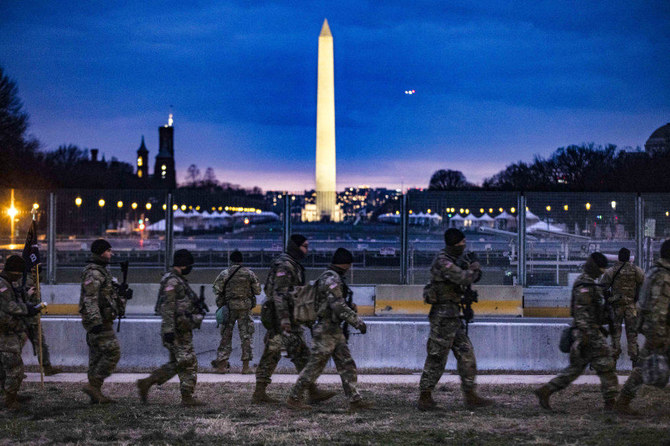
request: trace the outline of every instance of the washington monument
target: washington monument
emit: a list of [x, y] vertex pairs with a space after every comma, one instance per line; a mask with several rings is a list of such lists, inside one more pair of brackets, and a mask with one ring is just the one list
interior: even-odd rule
[[333, 38], [327, 20], [325, 19], [319, 36], [318, 51], [317, 118], [316, 127], [316, 220], [339, 220], [339, 214], [336, 202], [336, 155], [335, 130], [334, 65]]

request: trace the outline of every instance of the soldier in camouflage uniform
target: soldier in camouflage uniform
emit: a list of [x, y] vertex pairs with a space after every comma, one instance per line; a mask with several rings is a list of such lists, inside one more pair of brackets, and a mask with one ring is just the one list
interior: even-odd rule
[[574, 340], [571, 346], [569, 355], [570, 364], [552, 380], [534, 391], [539, 400], [541, 407], [551, 411], [549, 400], [552, 394], [565, 388], [582, 374], [589, 363], [599, 376], [606, 411], [612, 410], [618, 390], [618, 382], [615, 372], [615, 365], [612, 353], [602, 329], [604, 317], [602, 286], [597, 283], [597, 279], [607, 268], [607, 260], [603, 254], [598, 251], [589, 256], [584, 266], [584, 271], [576, 280], [572, 289], [571, 313], [573, 317], [572, 334]]
[[[670, 240], [666, 240], [662, 245], [659, 259], [648, 273], [640, 292], [639, 309], [640, 320], [638, 325], [641, 332], [645, 337], [645, 343], [640, 352], [640, 363], [649, 356], [655, 354], [665, 355], [667, 359], [670, 354]], [[643, 383], [641, 366], [637, 365], [633, 370], [623, 387], [616, 403], [616, 412], [634, 415], [638, 413], [630, 408], [630, 403]]]
[[262, 292], [257, 276], [249, 269], [242, 266], [243, 256], [237, 249], [231, 254], [230, 259], [233, 265], [219, 274], [213, 285], [217, 307], [228, 306], [229, 312], [228, 322], [221, 327], [222, 338], [218, 348], [216, 360], [212, 361], [212, 365], [220, 373], [227, 373], [229, 369], [229, 360], [232, 349], [232, 337], [234, 325], [237, 321], [242, 350], [243, 374], [253, 373], [248, 364], [252, 359], [252, 349], [251, 344], [254, 331], [254, 324], [251, 318], [251, 311], [256, 305], [256, 296]]
[[105, 379], [112, 374], [120, 358], [120, 345], [116, 337], [113, 327], [113, 323], [116, 317], [125, 313], [126, 299], [117, 294], [118, 281], [111, 274], [108, 268], [113, 253], [111, 245], [105, 239], [98, 239], [92, 243], [91, 248], [92, 255], [82, 273], [81, 279], [82, 283], [79, 307], [83, 325], [87, 333], [86, 338], [89, 350], [88, 384], [81, 389], [90, 397], [92, 404], [113, 402], [114, 401], [102, 394], [101, 389]]
[[292, 409], [312, 409], [309, 405], [303, 404], [303, 395], [305, 390], [315, 383], [331, 356], [341, 377], [344, 391], [350, 402], [349, 408], [351, 412], [372, 407], [372, 403], [363, 400], [356, 386], [357, 380], [356, 365], [351, 355], [343, 330], [342, 323], [346, 323], [366, 334], [366, 323], [357, 315], [355, 304], [352, 309], [347, 305], [345, 298], [350, 292], [344, 280], [344, 274], [350, 269], [353, 259], [352, 253], [343, 248], [338, 248], [333, 257], [331, 265], [316, 281], [316, 296], [317, 320], [312, 329], [312, 350], [307, 364], [300, 373], [297, 381], [293, 387], [287, 400], [287, 406]]
[[[294, 364], [298, 372], [302, 371], [309, 359], [309, 349], [303, 338], [303, 328], [293, 321], [292, 308], [290, 294], [295, 286], [301, 286], [305, 284], [305, 275], [304, 268], [300, 263], [308, 251], [309, 244], [305, 236], [295, 234], [290, 237], [286, 251], [273, 261], [265, 285], [265, 292], [267, 299], [272, 299], [279, 324], [267, 331], [265, 338], [265, 348], [256, 370], [256, 387], [251, 401], [255, 403], [275, 403], [280, 402], [266, 394], [266, 389], [271, 381], [271, 377], [281, 357], [282, 347], [286, 349], [288, 356]], [[311, 404], [334, 397], [335, 392], [319, 391], [314, 383], [308, 390]]]
[[612, 291], [608, 302], [612, 305], [614, 319], [610, 325], [612, 332], [612, 346], [615, 364], [621, 353], [621, 346], [622, 324], [625, 320], [628, 354], [634, 366], [638, 359], [637, 328], [637, 312], [636, 307], [637, 293], [644, 280], [644, 273], [642, 269], [630, 263], [630, 251], [622, 247], [618, 255], [618, 261], [604, 273], [600, 281], [603, 285], [611, 287]]
[[465, 248], [465, 235], [457, 229], [451, 227], [444, 234], [446, 246], [436, 257], [431, 266], [431, 281], [432, 297], [426, 301], [432, 304], [429, 315], [430, 327], [430, 334], [427, 344], [427, 356], [420, 382], [420, 394], [417, 407], [422, 411], [438, 409], [431, 395], [444, 371], [450, 349], [456, 358], [458, 371], [461, 378], [461, 386], [466, 406], [471, 407], [483, 407], [493, 404], [492, 400], [480, 397], [476, 392], [476, 360], [473, 346], [466, 332], [460, 316], [460, 304], [463, 293], [463, 288], [481, 279], [481, 270], [478, 262], [469, 262], [463, 255]]
[[21, 399], [18, 394], [24, 375], [24, 369], [21, 355], [22, 343], [21, 339], [26, 329], [26, 318], [39, 314], [39, 309], [24, 303], [22, 299], [20, 290], [15, 289], [13, 284], [21, 279], [23, 273], [26, 268], [26, 262], [19, 256], [13, 255], [7, 258], [4, 268], [0, 276], [0, 384], [4, 392], [5, 400], [5, 407], [11, 410], [16, 410], [20, 408], [19, 403]]
[[147, 402], [149, 388], [154, 384], [162, 385], [175, 375], [179, 375], [182, 406], [192, 407], [206, 405], [193, 397], [197, 379], [197, 359], [193, 345], [193, 328], [199, 328], [204, 318], [204, 314], [198, 305], [199, 298], [189, 285], [185, 277], [191, 272], [194, 261], [192, 254], [187, 249], [182, 249], [175, 252], [173, 260], [173, 268], [162, 277], [159, 294], [159, 310], [162, 318], [161, 333], [163, 344], [169, 351], [169, 362], [163, 365], [148, 377], [137, 381], [137, 385], [140, 398], [143, 403]]

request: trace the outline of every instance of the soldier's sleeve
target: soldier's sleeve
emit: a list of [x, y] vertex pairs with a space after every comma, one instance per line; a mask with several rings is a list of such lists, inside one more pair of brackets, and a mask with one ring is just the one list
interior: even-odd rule
[[102, 325], [103, 321], [100, 311], [99, 300], [99, 292], [101, 287], [104, 282], [104, 277], [99, 271], [91, 270], [83, 277], [82, 290], [83, 294], [81, 311], [82, 317], [90, 327]]
[[574, 323], [577, 328], [584, 332], [588, 331], [594, 322], [590, 309], [592, 305], [592, 300], [594, 299], [593, 292], [593, 284], [589, 285], [578, 283], [573, 287], [574, 307], [574, 311], [573, 315], [574, 319]]
[[652, 329], [651, 333], [648, 333], [652, 344], [659, 344], [667, 341], [668, 329], [669, 331], [668, 323], [669, 325], [668, 315], [670, 303], [670, 283], [662, 278], [652, 285], [651, 294], [652, 307], [650, 309], [649, 316]]
[[259, 280], [255, 274], [254, 272], [249, 270], [251, 283], [251, 291], [254, 296], [260, 295], [261, 291], [261, 286]]
[[216, 303], [217, 307], [221, 307], [224, 303], [222, 294], [223, 292], [223, 286], [225, 282], [227, 275], [227, 270], [224, 270], [218, 275], [213, 284], [213, 288], [216, 299]]
[[319, 282], [319, 293], [327, 296], [328, 303], [331, 309], [338, 318], [353, 326], [357, 326], [359, 322], [358, 316], [346, 303], [342, 291], [341, 281], [333, 275], [328, 275]]
[[644, 281], [645, 277], [644, 271], [639, 267], [635, 266], [635, 270], [636, 276], [635, 275], [637, 288], [641, 287]]
[[274, 292], [272, 298], [274, 302], [277, 316], [282, 324], [285, 323], [290, 322], [290, 317], [289, 304], [290, 294], [294, 280], [292, 271], [284, 265], [280, 265], [275, 271], [274, 286]]
[[26, 305], [22, 302], [16, 301], [13, 297], [11, 288], [6, 285], [3, 282], [0, 286], [0, 309], [3, 313], [14, 316], [25, 316], [28, 314]]
[[601, 277], [599, 281], [601, 283], [609, 287], [612, 284], [613, 270], [614, 269], [610, 268], [605, 271], [605, 272]]
[[180, 285], [176, 278], [171, 278], [166, 281], [163, 289], [164, 301], [161, 308], [161, 314], [163, 323], [162, 326], [162, 332], [163, 334], [176, 332], [176, 316], [177, 296], [180, 291], [179, 289]]
[[446, 257], [439, 257], [434, 264], [432, 271], [444, 279], [457, 284], [465, 286], [472, 284], [481, 274], [480, 272], [461, 268]]

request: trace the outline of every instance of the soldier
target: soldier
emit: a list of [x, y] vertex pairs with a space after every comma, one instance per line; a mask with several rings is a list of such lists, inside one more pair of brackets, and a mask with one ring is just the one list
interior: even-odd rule
[[[267, 395], [266, 390], [271, 381], [271, 377], [281, 357], [282, 346], [286, 349], [288, 356], [294, 364], [298, 372], [302, 371], [309, 359], [309, 350], [303, 338], [303, 330], [301, 326], [293, 321], [290, 294], [294, 286], [301, 286], [305, 284], [305, 275], [304, 268], [300, 263], [307, 253], [309, 244], [305, 236], [295, 234], [290, 237], [286, 251], [273, 261], [265, 285], [265, 293], [267, 298], [273, 302], [278, 323], [265, 334], [265, 348], [256, 370], [256, 387], [251, 401], [255, 403], [278, 403], [279, 401]], [[334, 396], [335, 392], [319, 391], [314, 383], [308, 389], [311, 404], [326, 400]]]
[[125, 313], [126, 300], [124, 296], [119, 296], [117, 292], [118, 281], [113, 277], [108, 269], [113, 253], [110, 243], [103, 239], [98, 239], [93, 242], [91, 246], [92, 255], [82, 273], [81, 278], [82, 282], [79, 309], [82, 319], [82, 323], [87, 333], [86, 338], [89, 350], [88, 384], [81, 389], [90, 397], [91, 404], [103, 404], [115, 402], [101, 393], [101, 388], [106, 378], [111, 375], [120, 358], [120, 346], [113, 329], [114, 318]]
[[634, 415], [638, 413], [630, 408], [630, 404], [643, 382], [640, 363], [653, 354], [659, 354], [667, 356], [670, 352], [670, 240], [666, 240], [661, 246], [660, 258], [648, 273], [640, 292], [639, 309], [640, 319], [638, 326], [645, 337], [645, 343], [639, 354], [640, 361], [636, 365], [623, 387], [615, 406], [616, 411], [622, 414]]
[[601, 389], [604, 399], [606, 412], [613, 409], [618, 389], [618, 382], [615, 372], [615, 365], [612, 353], [602, 329], [604, 315], [602, 287], [597, 284], [597, 280], [607, 267], [607, 260], [601, 252], [594, 252], [589, 257], [584, 266], [584, 271], [576, 280], [572, 289], [571, 314], [573, 318], [573, 341], [569, 352], [570, 364], [552, 380], [534, 391], [539, 400], [539, 404], [545, 409], [551, 410], [549, 399], [552, 394], [565, 388], [582, 374], [586, 366], [590, 364], [599, 376], [601, 383]]
[[185, 277], [191, 272], [194, 262], [192, 254], [187, 249], [181, 249], [174, 252], [173, 268], [161, 278], [159, 297], [159, 310], [162, 318], [161, 333], [163, 345], [169, 350], [169, 361], [156, 370], [148, 377], [136, 381], [140, 398], [143, 403], [147, 403], [149, 388], [155, 384], [161, 385], [176, 375], [179, 375], [182, 406], [190, 407], [206, 405], [193, 397], [197, 379], [197, 359], [193, 345], [193, 328], [199, 328], [204, 318], [204, 313], [198, 304], [199, 299], [195, 292], [191, 289]]
[[21, 355], [22, 343], [21, 339], [26, 328], [25, 318], [33, 316], [39, 313], [39, 309], [24, 303], [20, 295], [20, 290], [16, 290], [12, 284], [20, 280], [26, 267], [26, 263], [21, 256], [13, 255], [7, 258], [3, 270], [0, 274], [0, 385], [4, 391], [5, 401], [5, 407], [11, 410], [16, 410], [20, 408], [19, 402], [27, 400], [27, 398], [22, 399], [18, 394], [24, 375], [24, 369]]
[[235, 250], [230, 254], [230, 260], [234, 265], [221, 272], [216, 279], [213, 286], [216, 297], [217, 307], [228, 306], [229, 312], [227, 323], [221, 326], [221, 341], [217, 351], [217, 358], [211, 363], [218, 373], [227, 373], [229, 369], [229, 360], [232, 349], [232, 339], [233, 329], [237, 321], [242, 350], [242, 360], [243, 364], [242, 373], [246, 374], [253, 373], [248, 364], [252, 359], [252, 349], [251, 344], [254, 331], [254, 324], [251, 318], [251, 311], [256, 305], [256, 296], [261, 293], [260, 284], [255, 274], [249, 269], [242, 266], [243, 256], [239, 251]]
[[467, 334], [460, 316], [460, 305], [465, 287], [480, 280], [482, 273], [478, 262], [469, 262], [463, 254], [466, 246], [465, 236], [459, 229], [451, 228], [444, 233], [446, 247], [438, 253], [431, 266], [431, 287], [435, 292], [428, 303], [432, 304], [429, 315], [430, 327], [430, 334], [427, 344], [427, 356], [420, 382], [420, 396], [418, 402], [418, 409], [424, 411], [437, 409], [437, 405], [432, 396], [432, 391], [437, 384], [444, 371], [450, 349], [456, 358], [458, 371], [461, 378], [461, 386], [466, 406], [473, 408], [492, 405], [493, 401], [479, 396], [476, 392], [476, 360], [473, 346]]
[[353, 259], [352, 253], [343, 248], [338, 248], [334, 255], [330, 266], [316, 281], [316, 296], [317, 320], [312, 329], [312, 350], [307, 364], [301, 371], [297, 381], [293, 387], [287, 400], [287, 406], [292, 409], [310, 410], [311, 406], [303, 403], [304, 390], [314, 385], [331, 356], [341, 377], [343, 389], [350, 402], [349, 408], [351, 412], [372, 407], [373, 403], [363, 400], [356, 387], [357, 380], [356, 365], [349, 350], [342, 326], [343, 322], [359, 329], [361, 333], [366, 334], [366, 323], [357, 315], [355, 305], [348, 306], [344, 298], [351, 293], [344, 280], [344, 274], [350, 269]]
[[[62, 372], [62, 368], [55, 367], [51, 364], [50, 357], [50, 351], [45, 339], [44, 331], [42, 329], [41, 333], [42, 365], [45, 376], [52, 376]], [[28, 327], [26, 340], [32, 344], [33, 352], [37, 352], [40, 340], [39, 335], [40, 331], [38, 327], [39, 323], [39, 315], [38, 315], [25, 319]], [[24, 298], [26, 305], [33, 306], [38, 306], [41, 302], [40, 297], [35, 293], [24, 293]]]
[[625, 248], [621, 248], [618, 254], [618, 261], [604, 273], [600, 281], [604, 285], [610, 287], [612, 291], [608, 301], [612, 305], [613, 319], [610, 323], [612, 340], [612, 346], [615, 364], [621, 353], [621, 346], [622, 324], [625, 320], [628, 354], [634, 367], [638, 359], [637, 328], [637, 312], [636, 307], [637, 293], [644, 280], [644, 273], [642, 269], [630, 263], [630, 251]]

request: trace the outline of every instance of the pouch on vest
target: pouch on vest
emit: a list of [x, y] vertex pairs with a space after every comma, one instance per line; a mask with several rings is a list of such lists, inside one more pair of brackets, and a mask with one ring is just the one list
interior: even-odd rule
[[295, 287], [291, 296], [293, 303], [293, 318], [296, 323], [301, 324], [311, 324], [315, 322], [317, 318], [316, 300], [317, 288], [315, 281], [312, 281], [303, 286]]
[[573, 332], [573, 326], [568, 326], [570, 327], [565, 328], [561, 333], [559, 344], [559, 350], [564, 353], [570, 353], [571, 347], [574, 341]]
[[261, 307], [260, 315], [261, 321], [264, 327], [268, 330], [274, 329], [278, 329], [279, 325], [277, 318], [274, 301], [270, 298], [267, 298]]
[[432, 281], [430, 282], [424, 286], [423, 291], [423, 299], [425, 304], [431, 304], [429, 305], [436, 304], [438, 301], [438, 297], [435, 288], [432, 283]]

